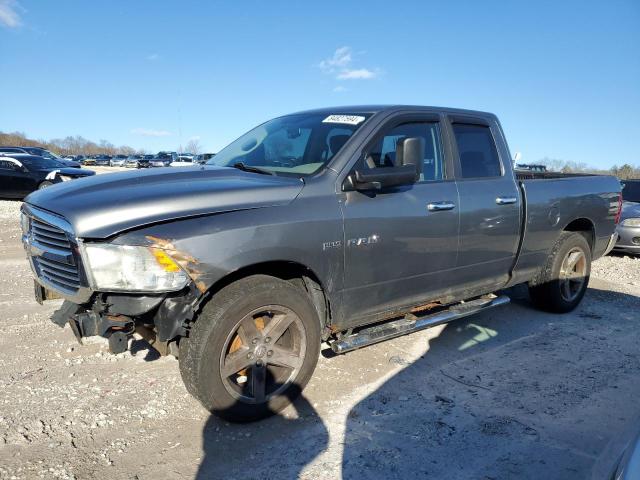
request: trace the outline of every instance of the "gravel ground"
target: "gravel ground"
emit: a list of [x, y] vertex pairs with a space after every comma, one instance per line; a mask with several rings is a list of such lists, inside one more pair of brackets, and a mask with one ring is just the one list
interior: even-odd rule
[[142, 340], [132, 340], [131, 351], [113, 357], [102, 339], [77, 344], [68, 328], [61, 329], [47, 320], [60, 302], [40, 306], [33, 300], [31, 275], [19, 239], [19, 203], [0, 200], [0, 478], [72, 478], [157, 479], [210, 478], [249, 479], [280, 478], [332, 479], [336, 478], [559, 479], [588, 479], [593, 468], [608, 464], [619, 453], [610, 444], [631, 426], [640, 413], [640, 351], [640, 260], [622, 256], [605, 257], [594, 264], [591, 285], [582, 305], [570, 315], [552, 315], [533, 310], [521, 289], [512, 290], [513, 303], [466, 319], [336, 357], [324, 352], [317, 371], [301, 399], [281, 415], [255, 424], [231, 425], [208, 415], [183, 389], [175, 358], [160, 356]]
[[592, 276], [598, 278], [622, 284], [627, 284], [640, 286], [640, 256], [625, 255], [613, 252], [614, 253], [595, 262], [592, 267]]

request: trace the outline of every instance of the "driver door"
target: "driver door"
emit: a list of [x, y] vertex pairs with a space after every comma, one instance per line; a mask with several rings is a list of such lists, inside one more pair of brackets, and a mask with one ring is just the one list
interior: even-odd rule
[[457, 188], [451, 172], [446, 171], [439, 122], [425, 118], [387, 127], [367, 149], [367, 156], [355, 168], [380, 167], [392, 167], [395, 161], [395, 145], [400, 138], [423, 136], [426, 145], [421, 179], [416, 184], [368, 192], [356, 191], [344, 192], [341, 204], [344, 222], [344, 239], [345, 265], [342, 319], [346, 327], [354, 326], [381, 318], [397, 310], [418, 305], [443, 295], [454, 283], [453, 270], [457, 262], [459, 217]]

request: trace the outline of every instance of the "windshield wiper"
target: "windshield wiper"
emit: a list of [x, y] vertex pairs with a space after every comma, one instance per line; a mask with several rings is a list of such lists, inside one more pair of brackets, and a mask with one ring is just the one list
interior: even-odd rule
[[276, 175], [275, 172], [270, 171], [268, 170], [253, 166], [249, 166], [242, 162], [237, 162], [232, 165], [232, 167], [243, 171], [268, 175]]

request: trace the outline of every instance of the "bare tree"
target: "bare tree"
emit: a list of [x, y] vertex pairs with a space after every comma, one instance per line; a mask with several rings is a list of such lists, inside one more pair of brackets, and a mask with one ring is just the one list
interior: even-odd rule
[[614, 166], [611, 170], [614, 175], [621, 179], [632, 179], [640, 177], [640, 172], [638, 168], [634, 169], [631, 165], [625, 164], [620, 167]]
[[100, 150], [101, 148], [103, 154], [111, 155], [115, 154], [115, 150], [116, 150], [114, 145], [106, 140], [102, 139], [101, 138], [99, 145]]
[[565, 162], [562, 160], [553, 158], [545, 157], [538, 162], [541, 164], [547, 166], [548, 170], [553, 171], [561, 171], [565, 166]]
[[185, 151], [189, 153], [196, 154], [201, 154], [203, 149], [198, 139], [192, 139], [186, 144]]

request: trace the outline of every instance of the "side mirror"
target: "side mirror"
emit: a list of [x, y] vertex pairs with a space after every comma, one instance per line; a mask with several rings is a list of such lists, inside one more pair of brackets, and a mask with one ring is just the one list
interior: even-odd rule
[[361, 191], [378, 190], [389, 187], [393, 187], [412, 184], [416, 182], [417, 171], [414, 164], [404, 165], [404, 166], [381, 168], [375, 168], [364, 170], [356, 170], [353, 175], [348, 178], [347, 190], [357, 190]]
[[425, 142], [423, 138], [419, 137], [409, 137], [398, 140], [396, 147], [396, 154], [394, 166], [390, 167], [378, 167], [356, 170], [353, 174], [349, 176], [343, 188], [345, 191], [352, 190], [366, 191], [412, 184], [419, 180], [421, 175], [424, 158]]
[[396, 147], [396, 158], [397, 164], [401, 166], [414, 165], [416, 172], [416, 177], [414, 181], [418, 181], [422, 172], [423, 162], [424, 164], [425, 140], [421, 137], [408, 137], [398, 140]]

